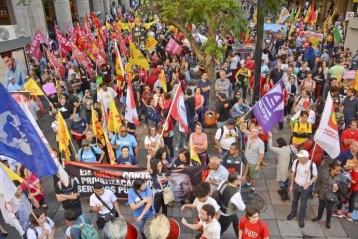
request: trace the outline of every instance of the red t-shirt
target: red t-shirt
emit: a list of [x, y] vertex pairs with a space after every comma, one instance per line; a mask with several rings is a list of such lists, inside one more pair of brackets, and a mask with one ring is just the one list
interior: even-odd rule
[[155, 82], [157, 81], [159, 76], [155, 74], [150, 74], [152, 75], [147, 76], [146, 84], [148, 84], [153, 90]]
[[170, 100], [166, 100], [163, 104], [163, 108], [169, 110], [172, 103], [172, 102], [171, 98]]
[[355, 130], [353, 134], [351, 133], [350, 129], [347, 129], [343, 131], [341, 137], [341, 152], [350, 148], [350, 145], [346, 145], [344, 144], [344, 140], [349, 139], [353, 139], [357, 141], [358, 141], [358, 130]]
[[245, 63], [246, 67], [247, 68], [251, 71], [254, 71], [255, 65], [256, 64], [252, 61], [249, 63]]
[[358, 191], [358, 172], [355, 172], [353, 169], [350, 173], [351, 175], [351, 179], [357, 182], [355, 184], [351, 184], [350, 189], [352, 191]]
[[272, 88], [272, 84], [270, 82], [266, 82], [262, 84], [261, 91], [261, 97], [262, 97]]
[[155, 93], [151, 91], [147, 92], [145, 90], [142, 94], [142, 97], [141, 98], [145, 101], [147, 105], [149, 105], [151, 100], [152, 100]]
[[269, 237], [269, 231], [266, 223], [263, 221], [259, 219], [256, 224], [251, 224], [246, 217], [243, 217], [240, 221], [238, 229], [241, 230], [243, 230], [243, 235], [242, 239], [262, 239], [266, 237]]

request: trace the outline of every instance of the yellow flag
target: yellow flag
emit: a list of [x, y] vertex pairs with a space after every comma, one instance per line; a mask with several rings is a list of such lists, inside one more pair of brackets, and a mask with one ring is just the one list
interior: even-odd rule
[[147, 23], [143, 23], [142, 25], [147, 29], [148, 29], [159, 20], [157, 20]]
[[135, 65], [142, 66], [145, 70], [149, 70], [149, 64], [147, 60], [140, 51], [140, 50], [137, 49], [133, 42], [130, 42], [130, 57], [129, 62], [131, 65]]
[[160, 86], [163, 88], [164, 92], [167, 92], [167, 88], [166, 77], [164, 70], [165, 69], [161, 69], [161, 72], [159, 78], [160, 76]]
[[19, 181], [21, 184], [23, 181], [23, 179], [17, 174], [10, 169], [2, 163], [0, 163], [0, 165], [4, 170], [7, 174], [8, 176], [12, 181], [15, 180]]
[[110, 162], [112, 165], [116, 162], [116, 158], [111, 144], [108, 138], [107, 134], [104, 134], [105, 141], [107, 148], [109, 158]]
[[120, 114], [119, 116], [118, 110], [115, 104], [114, 100], [111, 100], [110, 105], [108, 121], [108, 129], [109, 131], [119, 133], [119, 132], [121, 125]]
[[35, 81], [33, 78], [30, 78], [28, 82], [25, 85], [23, 89], [23, 91], [30, 91], [30, 95], [44, 95], [43, 91], [42, 90], [39, 86]]
[[198, 165], [201, 165], [201, 161], [197, 153], [193, 150], [192, 149], [190, 153], [191, 157], [191, 161], [192, 160], [198, 163]]
[[158, 43], [156, 39], [150, 35], [149, 35], [146, 41], [146, 50], [150, 51], [151, 50], [155, 47]]
[[66, 159], [69, 160], [69, 156], [71, 156], [71, 154], [69, 148], [69, 144], [71, 139], [70, 136], [67, 126], [67, 125], [61, 113], [59, 111], [58, 116], [58, 136], [59, 148], [60, 152], [64, 151], [65, 153]]
[[109, 30], [110, 30], [111, 26], [106, 20], [106, 29]]
[[102, 146], [106, 145], [105, 144], [104, 133], [104, 131], [96, 115], [96, 113], [92, 105], [91, 109], [91, 113], [92, 125], [92, 130], [95, 137], [101, 142]]

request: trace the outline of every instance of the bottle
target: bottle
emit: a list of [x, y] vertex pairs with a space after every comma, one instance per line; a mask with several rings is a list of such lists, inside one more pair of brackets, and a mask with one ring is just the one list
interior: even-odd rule
[[338, 185], [336, 181], [333, 185], [333, 192], [336, 192], [338, 187]]

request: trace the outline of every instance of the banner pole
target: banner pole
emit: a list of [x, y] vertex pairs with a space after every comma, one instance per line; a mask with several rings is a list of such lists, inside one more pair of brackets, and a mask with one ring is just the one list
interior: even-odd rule
[[[40, 226], [40, 224], [39, 219], [37, 217], [34, 213], [33, 211], [28, 205], [25, 201], [22, 196], [20, 198], [23, 203], [30, 212], [35, 219]], [[42, 227], [43, 229], [45, 228], [43, 227]], [[30, 191], [29, 192], [30, 194]], [[25, 232], [26, 234], [26, 231]]]

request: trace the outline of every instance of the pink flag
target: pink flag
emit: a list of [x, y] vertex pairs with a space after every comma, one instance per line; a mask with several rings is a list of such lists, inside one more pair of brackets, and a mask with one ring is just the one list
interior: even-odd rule
[[37, 31], [32, 42], [30, 46], [30, 50], [29, 51], [30, 55], [38, 60], [40, 60], [43, 54], [40, 49], [40, 45], [41, 43], [45, 43], [45, 37], [42, 33], [41, 31], [37, 30]]
[[165, 50], [169, 52], [172, 55], [179, 55], [182, 49], [182, 48], [174, 39], [170, 39], [167, 44], [165, 48]]
[[66, 57], [67, 53], [71, 50], [71, 42], [67, 40], [67, 39], [58, 28], [57, 26], [55, 27], [56, 31], [56, 36], [59, 43], [59, 47], [61, 51], [61, 57]]
[[57, 59], [51, 52], [47, 51], [46, 50], [47, 56], [48, 56], [51, 67], [55, 69], [55, 71], [57, 71], [63, 79], [65, 76], [65, 68]]
[[[179, 84], [177, 91], [174, 97], [172, 105], [169, 111], [171, 116], [179, 123], [180, 127], [184, 129], [186, 133], [189, 133], [189, 130], [187, 118], [187, 114], [185, 105], [184, 100], [184, 96], [181, 85]], [[128, 95], [128, 90], [127, 93]]]
[[132, 85], [131, 80], [128, 80], [128, 85], [126, 101], [125, 117], [129, 122], [133, 123], [138, 126], [140, 126], [140, 122], [139, 121], [134, 98]]
[[79, 50], [76, 46], [73, 45], [72, 48], [72, 54], [75, 59], [79, 64], [84, 66], [85, 68], [86, 66], [87, 71], [92, 78], [93, 73], [92, 64], [92, 63], [89, 59], [87, 55], [83, 52]]

